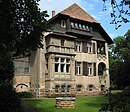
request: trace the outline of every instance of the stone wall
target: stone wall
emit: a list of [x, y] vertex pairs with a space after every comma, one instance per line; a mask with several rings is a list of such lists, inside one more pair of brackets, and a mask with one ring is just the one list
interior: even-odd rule
[[66, 98], [62, 97], [58, 97], [57, 99], [56, 97], [56, 107], [58, 108], [62, 108], [66, 109], [75, 108], [75, 98], [69, 97], [64, 97]]

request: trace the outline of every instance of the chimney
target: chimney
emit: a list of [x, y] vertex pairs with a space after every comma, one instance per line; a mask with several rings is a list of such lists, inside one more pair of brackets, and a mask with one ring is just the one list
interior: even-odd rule
[[55, 15], [55, 11], [53, 9], [52, 13], [52, 17], [56, 16]]

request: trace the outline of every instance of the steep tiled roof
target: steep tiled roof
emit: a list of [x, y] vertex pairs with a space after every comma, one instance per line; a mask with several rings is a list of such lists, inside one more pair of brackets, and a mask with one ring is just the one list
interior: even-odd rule
[[67, 8], [61, 12], [59, 13], [62, 14], [67, 15], [73, 18], [82, 20], [87, 21], [93, 23], [93, 22], [98, 23], [94, 18], [87, 13], [80, 7], [75, 3], [74, 4]]

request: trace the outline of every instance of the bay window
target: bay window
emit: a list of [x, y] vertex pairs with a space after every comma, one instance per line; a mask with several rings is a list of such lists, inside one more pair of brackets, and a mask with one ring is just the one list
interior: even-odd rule
[[62, 73], [70, 73], [70, 59], [66, 58], [55, 58], [55, 72]]

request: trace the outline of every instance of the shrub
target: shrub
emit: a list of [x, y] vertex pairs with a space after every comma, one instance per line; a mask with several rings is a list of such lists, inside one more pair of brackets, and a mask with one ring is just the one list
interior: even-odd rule
[[107, 96], [108, 98], [108, 102], [103, 104], [102, 105], [99, 111], [102, 112], [130, 112], [130, 89], [127, 88], [127, 89], [122, 92], [115, 94], [111, 94], [110, 92]]
[[28, 92], [20, 92], [18, 93], [17, 93], [20, 98], [32, 98], [33, 97], [32, 93]]
[[4, 81], [5, 82], [1, 82], [0, 85], [0, 93], [1, 91], [0, 96], [0, 111], [3, 112], [22, 112], [22, 110], [21, 101], [16, 92], [13, 88], [11, 84]]

